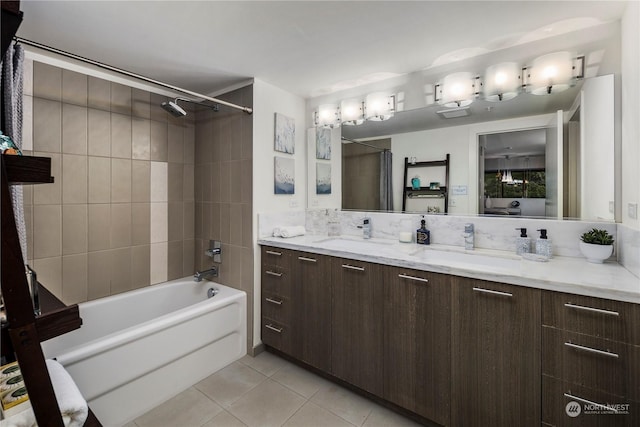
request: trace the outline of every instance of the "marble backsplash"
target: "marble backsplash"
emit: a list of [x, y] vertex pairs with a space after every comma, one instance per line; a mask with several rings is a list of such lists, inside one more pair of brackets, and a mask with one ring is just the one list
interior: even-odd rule
[[[553, 246], [553, 254], [562, 256], [582, 257], [578, 244], [580, 235], [592, 228], [603, 228], [616, 237], [614, 256], [623, 266], [639, 277], [640, 263], [640, 231], [619, 224], [598, 222], [542, 219], [463, 216], [445, 215], [425, 215], [427, 227], [431, 232], [431, 243], [458, 246], [464, 246], [463, 232], [465, 223], [473, 223], [475, 230], [475, 247], [480, 248], [515, 252], [515, 241], [519, 234], [518, 228], [527, 227], [528, 236], [534, 241], [539, 235], [538, 229], [545, 228]], [[410, 231], [415, 237], [415, 231], [419, 228], [421, 215], [377, 212], [345, 211], [337, 211], [340, 221], [342, 235], [362, 236], [362, 230], [358, 228], [365, 216], [371, 218], [372, 230], [372, 237], [398, 240], [399, 231]], [[258, 222], [259, 237], [271, 236], [274, 227], [297, 225], [304, 225], [308, 234], [321, 236], [327, 234], [327, 221], [330, 213], [325, 209], [311, 209], [304, 211], [260, 214]]]

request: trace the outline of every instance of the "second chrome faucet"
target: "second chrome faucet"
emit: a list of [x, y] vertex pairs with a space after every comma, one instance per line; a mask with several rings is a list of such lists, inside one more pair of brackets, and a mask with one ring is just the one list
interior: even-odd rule
[[463, 235], [465, 244], [465, 250], [473, 250], [474, 248], [474, 224], [470, 223], [466, 223], [465, 226]]

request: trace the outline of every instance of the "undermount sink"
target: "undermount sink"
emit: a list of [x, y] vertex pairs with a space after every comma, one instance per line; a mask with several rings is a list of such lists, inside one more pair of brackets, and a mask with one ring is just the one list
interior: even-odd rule
[[493, 271], [497, 270], [505, 272], [514, 272], [519, 270], [521, 265], [521, 258], [487, 255], [476, 253], [462, 252], [435, 250], [425, 248], [414, 253], [413, 255], [422, 261], [435, 264], [453, 266], [463, 268], [466, 266], [476, 269], [485, 269]]

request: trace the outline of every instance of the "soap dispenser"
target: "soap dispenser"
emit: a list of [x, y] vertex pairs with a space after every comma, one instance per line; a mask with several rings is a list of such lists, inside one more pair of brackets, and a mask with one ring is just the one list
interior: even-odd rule
[[426, 227], [426, 222], [423, 215], [421, 220], [421, 224], [420, 228], [417, 230], [416, 239], [416, 243], [419, 244], [429, 245], [430, 243], [430, 232]]
[[540, 233], [540, 238], [536, 239], [535, 246], [535, 250], [536, 254], [543, 256], [548, 259], [552, 257], [552, 242], [548, 239], [547, 234], [547, 229], [537, 229]]
[[531, 239], [527, 235], [527, 228], [516, 228], [516, 230], [519, 230], [521, 234], [516, 240], [516, 254], [521, 255], [525, 253], [529, 253], [531, 249]]

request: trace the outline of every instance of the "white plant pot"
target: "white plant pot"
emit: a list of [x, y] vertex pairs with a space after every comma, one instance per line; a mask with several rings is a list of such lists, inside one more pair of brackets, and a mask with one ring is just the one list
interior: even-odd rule
[[588, 262], [595, 263], [602, 263], [612, 255], [613, 251], [613, 245], [602, 245], [586, 243], [582, 241], [579, 241], [579, 246], [582, 253], [587, 259]]

